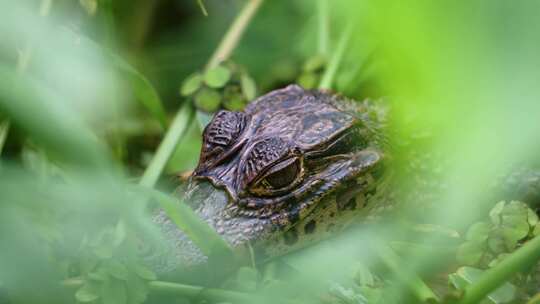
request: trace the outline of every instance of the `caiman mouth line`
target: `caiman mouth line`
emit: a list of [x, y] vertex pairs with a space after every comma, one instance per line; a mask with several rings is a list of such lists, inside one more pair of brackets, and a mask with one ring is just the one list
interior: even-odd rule
[[[294, 245], [301, 246], [304, 235], [308, 240], [322, 227], [339, 222], [339, 218], [351, 212], [349, 201], [364, 191], [366, 187], [355, 180], [367, 174], [381, 161], [382, 155], [380, 146], [374, 132], [380, 133], [377, 127], [383, 125], [383, 121], [378, 121], [380, 110], [367, 103], [358, 103], [330, 93], [306, 90], [294, 84], [283, 89], [274, 91], [253, 101], [241, 112], [219, 111], [203, 131], [203, 142], [199, 163], [190, 179], [190, 184], [187, 196], [195, 212], [234, 247], [246, 244], [268, 244], [268, 252], [279, 254], [290, 250], [292, 241], [283, 242], [283, 236], [299, 230]], [[196, 251], [191, 244], [187, 247], [185, 237], [176, 232], [168, 234], [182, 239], [176, 246], [193, 255]], [[173, 225], [161, 224], [168, 228]]]

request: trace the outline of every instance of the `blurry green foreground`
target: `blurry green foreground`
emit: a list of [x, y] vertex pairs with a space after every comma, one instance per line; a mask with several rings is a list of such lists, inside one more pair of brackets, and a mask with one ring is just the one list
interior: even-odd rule
[[[444, 186], [436, 204], [400, 206], [398, 215], [372, 224], [363, 223], [330, 241], [262, 265], [245, 265], [218, 279], [204, 274], [196, 281], [164, 282], [145, 265], [139, 239], [161, 240], [148, 215], [156, 203], [153, 182], [139, 184], [140, 176], [161, 176], [155, 188], [168, 201], [179, 182], [175, 174], [193, 169], [197, 162], [202, 128], [209, 117], [186, 88], [179, 94], [183, 80], [203, 69], [231, 23], [248, 1], [203, 0], [207, 18], [196, 0], [113, 1], [109, 0], [0, 1], [0, 303], [201, 303], [423, 303], [477, 303], [476, 295], [486, 303], [540, 303], [540, 265], [538, 261], [538, 205], [492, 199], [491, 184], [496, 177], [511, 174], [516, 167], [540, 168], [540, 17], [540, 1], [461, 1], [323, 0], [263, 1], [230, 58], [244, 82], [243, 95], [235, 91], [216, 104], [241, 108], [254, 92], [259, 95], [293, 82], [315, 88], [320, 84], [357, 100], [374, 99], [391, 108], [390, 142], [395, 154], [395, 174], [403, 180], [404, 196], [419, 189], [409, 189], [409, 164], [433, 173]], [[178, 140], [166, 143], [174, 152], [163, 168], [148, 169], [166, 133], [180, 130]], [[191, 102], [199, 109], [195, 114], [175, 117], [179, 109], [192, 109]], [[185, 223], [188, 234], [196, 237], [205, 234]], [[430, 160], [416, 157], [418, 151], [435, 157]], [[509, 261], [501, 272], [496, 264]]]

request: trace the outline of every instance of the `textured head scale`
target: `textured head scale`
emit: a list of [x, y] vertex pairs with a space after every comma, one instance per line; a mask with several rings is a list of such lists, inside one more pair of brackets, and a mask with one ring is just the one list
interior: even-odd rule
[[358, 123], [358, 119], [346, 112], [341, 111], [327, 101], [322, 100], [315, 95], [297, 86], [290, 86], [285, 89], [273, 92], [258, 99], [249, 105], [244, 112], [219, 111], [204, 131], [203, 144], [199, 165], [195, 171], [195, 177], [204, 177], [210, 179], [215, 186], [224, 187], [234, 200], [247, 195], [249, 185], [271, 165], [282, 160], [296, 157], [302, 158], [303, 154], [314, 149]]
[[[209, 181], [214, 187], [224, 190], [228, 195], [228, 201], [218, 213], [209, 205], [199, 206], [199, 213], [233, 244], [239, 244], [246, 241], [257, 242], [266, 240], [277, 231], [286, 231], [307, 217], [320, 204], [334, 204], [336, 195], [346, 185], [354, 184], [355, 178], [374, 167], [382, 157], [376, 146], [371, 145], [370, 139], [372, 131], [359, 111], [358, 104], [333, 95], [317, 91], [307, 91], [296, 85], [292, 85], [283, 89], [274, 91], [255, 100], [242, 112], [219, 111], [204, 130], [202, 148], [199, 165], [194, 172], [192, 188], [202, 181]], [[328, 197], [333, 197], [334, 202], [326, 202]]]
[[[200, 161], [191, 178], [186, 197], [196, 213], [220, 234], [232, 247], [247, 244], [254, 245], [257, 259], [270, 255], [278, 255], [306, 245], [329, 235], [335, 230], [346, 225], [359, 209], [369, 203], [378, 174], [371, 174], [379, 170], [382, 157], [379, 146], [385, 111], [367, 102], [359, 103], [325, 92], [305, 90], [298, 86], [292, 85], [282, 89], [273, 91], [253, 101], [241, 112], [219, 111], [204, 130]], [[204, 262], [207, 258], [200, 250], [168, 217], [164, 212], [160, 211], [154, 219], [164, 231], [167, 239], [167, 250], [152, 259], [161, 261], [159, 267], [165, 271], [173, 269], [178, 265], [196, 265]]]

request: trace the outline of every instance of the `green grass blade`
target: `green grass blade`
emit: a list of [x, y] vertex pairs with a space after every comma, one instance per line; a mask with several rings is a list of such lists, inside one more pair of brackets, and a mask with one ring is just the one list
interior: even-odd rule
[[119, 56], [109, 51], [109, 54], [113, 61], [122, 72], [127, 76], [134, 94], [144, 107], [146, 107], [150, 112], [160, 123], [165, 130], [167, 126], [167, 122], [166, 113], [164, 109], [163, 104], [159, 95], [154, 87], [147, 78]]
[[464, 297], [457, 303], [462, 304], [467, 304], [478, 303], [491, 292], [510, 279], [518, 272], [522, 271], [538, 262], [540, 259], [540, 237], [538, 236], [528, 242], [523, 246], [508, 256], [493, 268], [487, 270], [477, 282], [468, 286], [465, 290]]
[[162, 172], [175, 149], [178, 143], [186, 132], [193, 118], [194, 110], [192, 106], [189, 102], [186, 102], [175, 117], [150, 163], [143, 175], [140, 181], [141, 186], [153, 187], [157, 181]]
[[37, 83], [30, 80], [23, 75], [18, 75], [9, 68], [0, 65], [0, 78], [2, 82], [0, 86], [0, 110], [8, 117], [12, 124], [16, 125], [23, 130], [54, 156], [67, 163], [81, 167], [90, 168], [103, 168], [109, 162], [107, 150], [87, 127], [78, 113], [72, 111], [56, 99], [60, 98]]
[[2, 152], [9, 130], [10, 125], [8, 121], [3, 121], [5, 122], [0, 123], [0, 154], [1, 156]]
[[406, 266], [404, 262], [388, 247], [380, 244], [377, 244], [376, 249], [382, 261], [388, 269], [390, 269], [395, 277], [403, 286], [407, 287], [414, 296], [423, 303], [426, 303], [430, 301], [438, 301], [438, 298], [435, 294], [422, 280], [422, 279]]
[[[172, 123], [149, 166], [144, 173], [142, 178], [139, 184], [150, 187], [153, 187], [171, 156], [186, 130], [193, 116], [194, 111], [190, 103], [186, 102], [176, 115]], [[206, 66], [206, 70], [216, 66], [221, 62], [229, 58], [232, 52], [236, 47], [246, 28], [264, 0], [250, 0], [244, 7], [235, 19]]]
[[249, 0], [242, 10], [237, 16], [221, 41], [218, 47], [210, 59], [206, 67], [207, 70], [216, 66], [220, 63], [228, 59], [236, 47], [244, 32], [250, 22], [264, 0]]
[[329, 14], [330, 16], [329, 9], [328, 0], [318, 0], [317, 3], [318, 32], [318, 52], [321, 54], [326, 56], [328, 54], [329, 46]]
[[342, 33], [336, 49], [330, 60], [329, 64], [322, 77], [319, 87], [319, 89], [331, 89], [337, 72], [343, 58], [348, 45], [350, 41], [353, 27], [351, 22]]
[[163, 129], [166, 129], [168, 124], [167, 122], [166, 113], [161, 99], [157, 91], [147, 78], [134, 67], [120, 56], [112, 50], [99, 44], [91, 39], [82, 35], [76, 37], [80, 39], [80, 43], [89, 47], [87, 48], [101, 50], [111, 62], [120, 72], [126, 76], [134, 94], [137, 99], [160, 123]]

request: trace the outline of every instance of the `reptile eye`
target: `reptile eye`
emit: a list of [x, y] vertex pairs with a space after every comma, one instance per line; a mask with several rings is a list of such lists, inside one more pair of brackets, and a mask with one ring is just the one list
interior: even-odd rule
[[271, 168], [260, 178], [254, 184], [249, 190], [254, 194], [268, 196], [277, 195], [290, 190], [298, 184], [301, 180], [303, 170], [302, 169], [302, 163], [300, 159], [296, 158], [292, 158], [279, 163]]
[[293, 163], [287, 166], [269, 174], [262, 180], [263, 183], [270, 186], [274, 189], [280, 189], [292, 184], [294, 182], [300, 171], [298, 161], [294, 161]]

